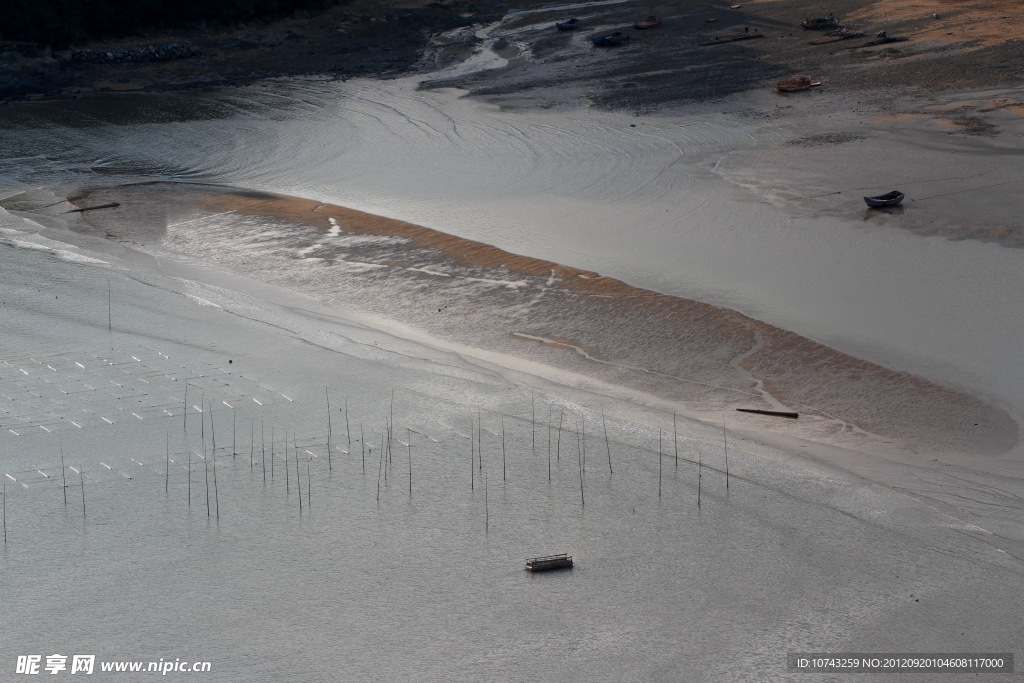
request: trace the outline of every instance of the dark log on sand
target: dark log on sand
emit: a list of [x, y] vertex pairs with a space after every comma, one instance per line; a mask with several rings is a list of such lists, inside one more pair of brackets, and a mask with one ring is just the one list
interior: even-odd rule
[[781, 411], [763, 410], [759, 409], [737, 408], [737, 411], [741, 412], [765, 415], [795, 419], [799, 418], [799, 413], [793, 412]]
[[101, 209], [114, 208], [121, 205], [117, 202], [113, 202], [105, 204], [96, 206], [73, 209], [63, 213], [68, 213], [83, 212]]

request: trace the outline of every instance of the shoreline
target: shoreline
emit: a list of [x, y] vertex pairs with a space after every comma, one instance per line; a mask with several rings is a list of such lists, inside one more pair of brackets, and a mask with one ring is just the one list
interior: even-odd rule
[[[799, 23], [809, 10], [794, 0], [752, 3], [724, 8], [713, 3], [683, 8], [660, 8], [663, 26], [639, 33], [630, 28], [635, 17], [648, 15], [652, 8], [635, 0], [609, 5], [583, 3], [556, 7], [532, 0], [485, 2], [396, 0], [383, 4], [360, 0], [311, 17], [305, 16], [220, 31], [194, 30], [82, 45], [77, 49], [97, 55], [147, 50], [160, 45], [188, 46], [186, 57], [164, 61], [73, 63], [69, 53], [13, 61], [0, 69], [0, 99], [45, 99], [77, 97], [97, 92], [158, 92], [209, 87], [240, 87], [278, 76], [313, 76], [338, 79], [425, 74], [459, 62], [481, 49], [482, 41], [473, 29], [502, 19], [495, 47], [509, 62], [499, 69], [425, 83], [423, 87], [461, 87], [474, 96], [500, 100], [510, 95], [528, 98], [541, 107], [564, 87], [582, 88], [588, 101], [600, 107], [648, 112], [687, 101], [713, 99], [736, 92], [766, 87], [797, 72], [811, 72], [829, 89], [887, 97], [905, 88], [946, 89], [994, 87], [1016, 84], [1024, 77], [1024, 44], [1011, 38], [1024, 30], [1024, 18], [1013, 11], [1013, 0], [985, 3], [976, 0], [953, 7], [938, 0], [890, 3], [844, 0], [830, 6], [845, 24], [867, 36], [830, 45], [808, 45], [819, 32], [801, 30]], [[768, 39], [709, 49], [697, 47], [697, 41], [753, 25]], [[636, 33], [637, 41], [616, 50], [593, 50], [585, 36], [610, 29]], [[584, 18], [580, 31], [557, 32], [552, 27], [568, 11]], [[909, 40], [891, 45], [859, 46], [881, 29]]]
[[[94, 204], [117, 198], [167, 211], [167, 224], [203, 223], [199, 218], [219, 216], [214, 233], [153, 230], [141, 233], [128, 221], [116, 225], [98, 214], [84, 217], [91, 227], [80, 231], [118, 241], [154, 254], [192, 258], [242, 277], [266, 277], [268, 283], [289, 288], [288, 271], [296, 272], [298, 292], [309, 277], [318, 283], [314, 298], [341, 311], [362, 310], [424, 336], [440, 348], [476, 349], [515, 370], [517, 361], [591, 380], [629, 395], [648, 395], [665, 408], [714, 422], [723, 411], [738, 417], [737, 407], [800, 412], [800, 420], [788, 425], [770, 416], [744, 415], [741, 422], [760, 431], [870, 451], [995, 454], [1016, 446], [1019, 426], [1005, 411], [966, 394], [844, 354], [819, 343], [727, 309], [645, 290], [598, 274], [524, 256], [401, 221], [296, 197], [211, 186], [155, 183], [90, 191], [82, 196]], [[281, 237], [272, 249], [249, 249], [267, 220]], [[171, 190], [176, 204], [185, 200], [189, 210], [167, 204]]]

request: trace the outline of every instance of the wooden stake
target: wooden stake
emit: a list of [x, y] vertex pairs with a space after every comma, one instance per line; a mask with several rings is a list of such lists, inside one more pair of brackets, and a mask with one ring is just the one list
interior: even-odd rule
[[[170, 460], [169, 455], [169, 430], [166, 435], [165, 462], [165, 493], [168, 493], [169, 489], [169, 464]], [[62, 454], [62, 468], [63, 466], [63, 452]], [[65, 505], [66, 503], [66, 491], [65, 493]]]
[[[237, 430], [236, 417], [237, 417], [235, 409], [232, 406], [233, 426], [233, 439], [232, 454], [234, 460], [237, 455]], [[211, 420], [212, 422], [212, 415]]]
[[407, 453], [409, 472], [409, 495], [411, 498], [412, 492], [412, 471], [411, 448], [411, 430], [407, 427]]
[[84, 486], [84, 467], [80, 465], [80, 470], [79, 470], [82, 495], [83, 521], [86, 517], [85, 489]]
[[266, 463], [265, 440], [265, 427], [263, 418], [261, 416], [261, 452], [262, 464], [263, 478], [264, 484], [266, 481]]
[[362, 455], [362, 470], [365, 474], [365, 443], [364, 432], [362, 422], [360, 425], [360, 439]]
[[311, 458], [307, 457], [307, 508], [311, 508], [311, 484], [310, 463], [310, 459]]
[[506, 479], [506, 454], [505, 431], [504, 416], [501, 417], [502, 441], [502, 453], [503, 475], [503, 481], [507, 480]]
[[250, 452], [250, 470], [252, 470], [254, 465], [254, 418], [251, 418], [251, 422], [250, 445], [251, 445]]

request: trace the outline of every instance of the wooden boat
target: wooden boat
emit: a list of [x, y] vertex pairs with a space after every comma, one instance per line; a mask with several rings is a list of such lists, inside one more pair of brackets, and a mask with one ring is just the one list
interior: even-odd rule
[[821, 83], [813, 81], [807, 76], [796, 76], [795, 78], [777, 82], [776, 87], [777, 91], [781, 93], [795, 92], [804, 90], [821, 85]]
[[788, 418], [791, 419], [798, 419], [800, 413], [794, 412], [765, 410], [759, 409], [737, 408], [737, 411], [741, 412]]
[[908, 41], [911, 38], [904, 36], [893, 36], [891, 37], [887, 36], [885, 37], [877, 38], [855, 46], [849, 46], [850, 49], [880, 45], [891, 43]]
[[864, 201], [869, 207], [876, 208], [891, 207], [899, 205], [905, 197], [904, 193], [895, 190], [886, 194], [873, 197], [864, 197]]
[[660, 25], [661, 21], [659, 17], [651, 15], [634, 23], [634, 27], [638, 29], [649, 29]]
[[591, 36], [590, 39], [594, 46], [604, 47], [617, 46], [630, 40], [629, 36], [619, 31], [609, 34], [598, 36]]
[[865, 35], [863, 32], [851, 31], [845, 28], [826, 34], [824, 37], [808, 41], [808, 44], [813, 45], [818, 45], [841, 41], [852, 38], [861, 37]]
[[578, 28], [581, 23], [579, 19], [575, 17], [573, 17], [564, 22], [556, 22], [555, 27], [560, 31], [572, 30]]
[[532, 572], [553, 570], [573, 567], [573, 561], [572, 557], [565, 554], [559, 554], [555, 555], [545, 556], [526, 559], [525, 569]]
[[701, 46], [715, 45], [751, 39], [762, 38], [763, 34], [756, 30], [749, 32], [738, 32], [715, 37], [711, 40], [698, 43]]
[[840, 21], [833, 15], [829, 15], [828, 17], [808, 18], [801, 22], [801, 26], [806, 30], [815, 30], [834, 29], [840, 27]]

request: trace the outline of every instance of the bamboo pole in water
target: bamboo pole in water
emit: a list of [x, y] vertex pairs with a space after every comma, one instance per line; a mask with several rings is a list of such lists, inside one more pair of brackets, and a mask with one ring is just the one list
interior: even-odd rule
[[82, 495], [83, 521], [86, 517], [86, 505], [85, 498], [84, 475], [84, 467], [80, 465], [80, 470], [79, 470]]
[[325, 386], [325, 396], [328, 421], [327, 444], [327, 451], [328, 455], [329, 471], [332, 470], [331, 453], [331, 447], [332, 427], [329, 394], [328, 387]]
[[266, 481], [266, 460], [265, 437], [265, 427], [263, 418], [261, 416], [261, 448], [262, 466], [263, 478], [264, 484]]
[[583, 468], [582, 459], [582, 450], [579, 446], [579, 442], [577, 439], [578, 450], [577, 448], [578, 456], [578, 463], [580, 487], [581, 499], [581, 505], [585, 507], [584, 486]]
[[286, 475], [286, 494], [290, 494], [290, 476], [288, 463], [287, 452], [288, 433], [286, 428], [285, 432], [284, 445], [285, 475]]
[[407, 453], [409, 473], [409, 495], [411, 498], [412, 492], [412, 470], [411, 447], [411, 430], [407, 427]]
[[582, 455], [582, 461], [583, 471], [585, 474], [586, 458], [586, 452], [585, 429], [585, 415], [580, 415], [580, 424], [581, 426], [580, 435]]
[[215, 431], [212, 404], [212, 400], [209, 404], [211, 428], [212, 449], [211, 454], [213, 461], [214, 489], [215, 493], [216, 513], [216, 517], [219, 521], [219, 489], [217, 477], [216, 460], [216, 452]]
[[675, 468], [678, 469], [678, 453], [677, 430], [677, 417], [675, 411], [673, 414], [673, 439], [675, 458]]
[[346, 431], [348, 443], [348, 452], [351, 453], [351, 434], [349, 424], [348, 405], [346, 396], [345, 401], [345, 411]]
[[699, 465], [698, 474], [698, 495], [697, 504], [699, 508], [701, 504], [701, 495], [702, 473], [702, 451], [698, 450], [698, 467]]
[[502, 450], [503, 477], [503, 481], [507, 480], [506, 479], [506, 451], [505, 432], [504, 415], [501, 418], [501, 428]]
[[254, 418], [251, 418], [250, 444], [250, 470], [252, 470], [254, 465]]
[[662, 453], [662, 431], [659, 427], [659, 446], [658, 450], [659, 470], [659, 481], [658, 479], [659, 486], [658, 491], [659, 499], [662, 495], [662, 464], [663, 460]]
[[726, 425], [726, 419], [724, 411], [723, 414], [723, 433], [724, 451], [725, 459], [726, 481], [726, 487], [728, 491], [729, 485], [729, 481], [730, 477], [729, 475], [728, 452], [727, 442]]
[[7, 545], [7, 536], [6, 513], [6, 478], [2, 483], [3, 510], [3, 520], [4, 540], [4, 544]]
[[531, 455], [535, 458], [536, 454], [535, 421], [536, 423], [535, 412], [535, 395], [531, 390]]
[[63, 490], [64, 502], [65, 508], [67, 505], [67, 494], [66, 471], [64, 455], [63, 446], [61, 442], [60, 447], [62, 466], [62, 484]]
[[[299, 460], [296, 433], [293, 431], [292, 437], [296, 468], [296, 479], [300, 513], [303, 508], [301, 489], [301, 482], [299, 464]], [[285, 453], [287, 454], [287, 444], [286, 442], [286, 448]], [[286, 467], [287, 469], [287, 456], [286, 454]]]
[[384, 452], [383, 435], [382, 436], [382, 443], [381, 452], [379, 458], [378, 474], [377, 485], [377, 492], [376, 499], [379, 503], [380, 494], [381, 472], [383, 465]]
[[564, 406], [560, 411], [559, 425], [558, 426], [556, 441], [556, 462], [560, 462], [560, 443], [564, 413]]
[[608, 459], [609, 472], [611, 476], [613, 473], [609, 439], [607, 430], [605, 414], [603, 412], [603, 406], [602, 408], [602, 423], [604, 434]]
[[201, 423], [201, 436], [203, 447], [204, 471], [206, 495], [206, 504], [208, 516], [211, 517], [211, 512], [209, 496], [209, 458], [205, 441], [205, 423], [206, 419], [205, 412], [202, 411], [202, 406], [205, 401], [205, 392], [201, 393], [200, 409], [202, 422]]
[[363, 425], [364, 424], [360, 423], [360, 438], [362, 457], [362, 471], [365, 475], [365, 442]]
[[475, 463], [474, 440], [474, 426], [471, 418], [471, 423], [469, 433], [471, 449], [470, 467], [471, 475], [471, 490], [475, 490]]
[[[169, 489], [169, 464], [170, 460], [169, 455], [169, 430], [166, 435], [165, 454], [165, 493], [168, 493]], [[62, 468], [63, 466], [63, 451], [62, 453]], [[65, 493], [65, 506], [66, 504], [66, 491]]]
[[488, 499], [487, 476], [485, 472], [484, 477], [484, 482], [485, 504], [485, 534], [489, 529], [489, 506]]

